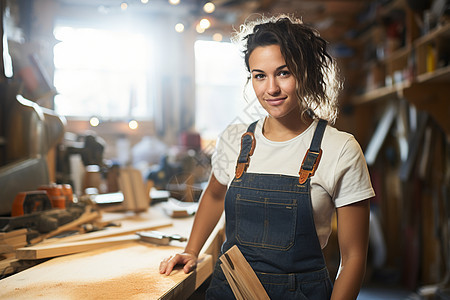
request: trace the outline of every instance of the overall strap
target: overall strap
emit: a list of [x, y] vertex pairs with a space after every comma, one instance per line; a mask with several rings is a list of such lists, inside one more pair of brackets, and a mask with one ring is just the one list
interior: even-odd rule
[[310, 147], [307, 152], [302, 163], [299, 173], [299, 183], [304, 184], [309, 177], [313, 176], [318, 165], [322, 154], [321, 144], [324, 132], [327, 125], [327, 120], [320, 119], [317, 125]]
[[240, 178], [245, 171], [248, 167], [250, 161], [250, 157], [253, 153], [255, 148], [256, 142], [254, 135], [255, 128], [258, 121], [254, 121], [247, 129], [247, 132], [244, 133], [241, 138], [241, 150], [237, 162], [235, 176], [236, 178]]

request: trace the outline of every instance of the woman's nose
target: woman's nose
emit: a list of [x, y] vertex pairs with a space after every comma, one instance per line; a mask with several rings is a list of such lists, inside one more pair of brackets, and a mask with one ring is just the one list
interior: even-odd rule
[[280, 92], [280, 88], [278, 83], [276, 79], [275, 78], [271, 78], [269, 81], [268, 90], [267, 89], [268, 94], [273, 95], [275, 95], [279, 93]]

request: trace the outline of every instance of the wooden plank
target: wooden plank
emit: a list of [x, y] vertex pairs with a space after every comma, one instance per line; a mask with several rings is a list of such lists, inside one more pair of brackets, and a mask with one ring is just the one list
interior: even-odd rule
[[27, 245], [26, 235], [21, 235], [23, 236], [14, 236], [10, 238], [8, 238], [4, 240], [0, 240], [0, 254], [13, 252], [17, 248], [23, 247]]
[[47, 244], [56, 242], [59, 243], [75, 242], [78, 241], [89, 240], [101, 238], [117, 236], [133, 233], [144, 230], [151, 230], [172, 225], [172, 221], [168, 219], [164, 219], [162, 220], [154, 220], [146, 222], [140, 222], [136, 224], [128, 224], [127, 226], [123, 226], [119, 228], [109, 228], [99, 231], [81, 234], [60, 238], [55, 238], [49, 239], [43, 242], [43, 243]]
[[0, 232], [0, 240], [1, 240], [5, 239], [10, 238], [21, 235], [26, 235], [27, 233], [27, 229], [25, 228], [21, 228], [23, 229], [19, 229], [7, 232]]
[[263, 299], [270, 299], [257, 276], [236, 245], [233, 245], [225, 254], [220, 257], [221, 267], [227, 280], [230, 285], [235, 296], [238, 300], [257, 299], [265, 300]]
[[136, 169], [130, 168], [125, 168], [120, 170], [119, 181], [119, 185], [124, 197], [123, 205], [125, 209], [138, 212], [142, 212], [147, 210], [150, 204], [150, 198], [149, 194], [146, 194], [146, 188], [140, 171]]
[[168, 276], [159, 273], [159, 264], [162, 259], [180, 252], [183, 248], [170, 246], [159, 246], [138, 242], [132, 242], [126, 244], [98, 249], [91, 251], [52, 259], [31, 268], [10, 276], [0, 281], [0, 299], [34, 299], [38, 298], [53, 299], [158, 299], [166, 300], [171, 299], [186, 299], [212, 272], [214, 266], [210, 255], [202, 256], [196, 270], [186, 275], [179, 266]]
[[128, 169], [122, 169], [120, 170], [119, 181], [119, 186], [121, 191], [122, 191], [124, 198], [122, 204], [125, 210], [134, 211], [136, 207], [134, 200], [134, 194], [132, 188], [132, 181], [130, 177], [130, 172], [128, 172]]
[[0, 244], [5, 244], [10, 245], [17, 248], [18, 247], [22, 247], [26, 245], [27, 243], [27, 238], [25, 234], [21, 235], [19, 235], [11, 237], [9, 237], [3, 240], [0, 240]]
[[136, 235], [124, 235], [126, 236], [110, 237], [104, 238], [85, 241], [72, 242], [68, 243], [57, 243], [53, 244], [37, 245], [29, 247], [25, 247], [16, 249], [16, 258], [25, 260], [34, 259], [48, 258], [77, 253], [83, 252], [95, 249], [102, 247], [110, 246], [120, 244], [131, 241], [137, 240], [140, 238]]
[[14, 258], [6, 258], [8, 259], [0, 260], [0, 274], [5, 275], [13, 273], [15, 269], [13, 265], [12, 267], [12, 263], [17, 262], [18, 260]]
[[6, 244], [0, 244], [0, 254], [14, 252], [14, 248], [15, 249], [13, 246]]

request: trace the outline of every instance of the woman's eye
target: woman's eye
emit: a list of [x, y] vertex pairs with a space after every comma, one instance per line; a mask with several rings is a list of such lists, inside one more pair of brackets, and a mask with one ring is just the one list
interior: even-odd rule
[[256, 79], [261, 79], [265, 78], [265, 75], [263, 74], [255, 74], [254, 77]]
[[290, 73], [290, 72], [286, 70], [283, 70], [279, 72], [279, 76], [285, 77], [289, 75]]

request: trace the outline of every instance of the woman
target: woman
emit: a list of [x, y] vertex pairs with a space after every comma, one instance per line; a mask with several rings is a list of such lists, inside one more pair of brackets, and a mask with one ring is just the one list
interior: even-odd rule
[[[336, 117], [336, 99], [340, 84], [337, 78], [335, 62], [326, 50], [326, 42], [313, 30], [290, 16], [279, 16], [242, 25], [235, 39], [244, 43], [243, 54], [255, 93], [267, 116], [250, 125], [231, 125], [221, 134], [213, 160], [213, 170], [207, 187], [202, 196], [189, 241], [184, 252], [162, 262], [159, 271], [168, 275], [176, 264], [182, 264], [186, 273], [195, 268], [199, 251], [218, 221], [225, 207], [226, 223], [226, 240], [222, 247], [222, 254], [236, 244], [258, 276], [271, 299], [356, 299], [364, 276], [368, 242], [369, 214], [369, 198], [374, 196], [366, 164], [359, 145], [352, 135], [337, 130], [326, 123], [333, 123]], [[326, 244], [331, 231], [331, 221], [334, 210], [337, 214], [338, 234], [341, 262], [337, 278], [332, 286], [321, 250]], [[218, 263], [216, 265], [206, 299], [223, 299], [234, 298]]]

